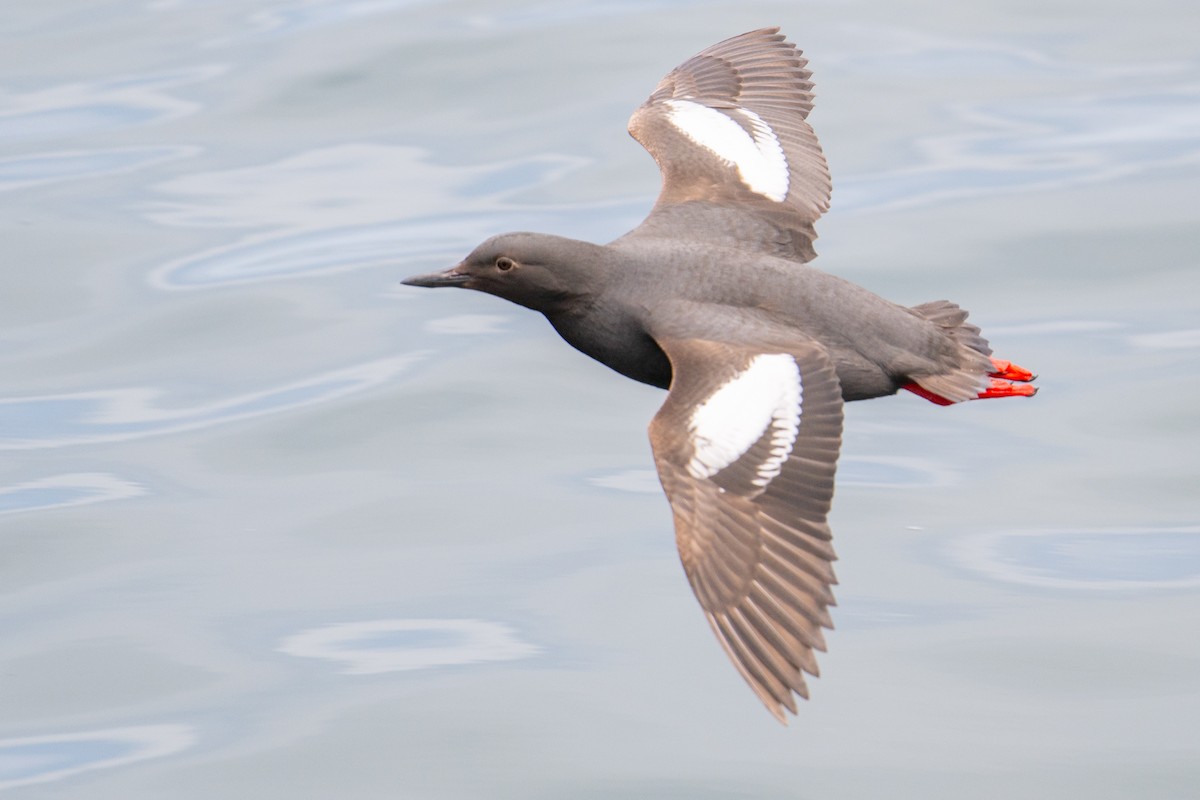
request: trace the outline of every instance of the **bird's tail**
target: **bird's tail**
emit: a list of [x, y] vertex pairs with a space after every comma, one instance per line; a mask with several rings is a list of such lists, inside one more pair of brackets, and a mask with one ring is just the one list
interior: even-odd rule
[[913, 313], [941, 327], [960, 347], [960, 360], [956, 368], [939, 374], [919, 377], [901, 387], [940, 405], [947, 405], [968, 400], [1013, 396], [1033, 396], [1038, 388], [1028, 384], [1036, 377], [1031, 372], [1010, 362], [991, 357], [992, 350], [978, 327], [967, 322], [968, 312], [951, 302], [939, 300], [912, 307]]

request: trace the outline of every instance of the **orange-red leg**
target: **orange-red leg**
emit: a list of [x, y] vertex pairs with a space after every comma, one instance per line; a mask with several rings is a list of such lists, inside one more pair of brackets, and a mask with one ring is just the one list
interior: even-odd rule
[[989, 387], [979, 394], [976, 399], [982, 399], [1017, 396], [1031, 397], [1037, 393], [1037, 387], [1024, 383], [1015, 383], [1006, 379], [991, 378]]
[[[1032, 372], [1009, 361], [992, 358], [993, 371], [989, 373], [990, 381], [988, 386], [973, 399], [984, 399], [1019, 396], [1030, 397], [1037, 393], [1037, 388], [1027, 383], [1035, 378]], [[938, 405], [950, 405], [955, 402], [929, 391], [913, 381], [900, 387]]]
[[1034, 380], [1036, 376], [1032, 372], [1009, 361], [1000, 359], [992, 358], [993, 371], [989, 373], [990, 377], [1026, 382]]

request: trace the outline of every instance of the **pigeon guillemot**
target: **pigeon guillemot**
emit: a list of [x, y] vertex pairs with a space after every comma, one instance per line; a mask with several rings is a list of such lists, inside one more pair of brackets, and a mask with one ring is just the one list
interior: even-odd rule
[[776, 719], [798, 711], [793, 693], [808, 698], [804, 673], [819, 674], [813, 650], [825, 651], [822, 628], [831, 628], [835, 558], [827, 522], [841, 437], [843, 401], [881, 397], [906, 389], [939, 404], [1035, 394], [1030, 371], [995, 358], [978, 328], [966, 322], [967, 312], [945, 300], [906, 308], [812, 267], [814, 224], [828, 207], [831, 183], [826, 161], [807, 117], [813, 105], [811, 74], [800, 51], [772, 27], [746, 33], [711, 46], [670, 72], [629, 119], [629, 132], [656, 160], [664, 181], [656, 205], [640, 226], [606, 246], [525, 231], [494, 236], [450, 270], [408, 278], [404, 284], [428, 287], [459, 286], [492, 294], [542, 313], [568, 344], [626, 376], [670, 391], [648, 429], [659, 476], [674, 513], [676, 540], [684, 570], [715, 634], [742, 676]]

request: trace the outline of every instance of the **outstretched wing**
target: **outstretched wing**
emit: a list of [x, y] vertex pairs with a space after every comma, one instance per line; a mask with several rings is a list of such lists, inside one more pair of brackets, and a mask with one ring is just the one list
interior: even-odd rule
[[751, 348], [701, 339], [662, 339], [658, 341], [670, 360], [674, 376], [668, 397], [650, 425], [650, 437], [659, 474], [674, 513], [677, 544], [685, 572], [715, 634], [745, 680], [774, 716], [785, 722], [783, 710], [797, 711], [793, 693], [808, 698], [804, 673], [819, 674], [814, 650], [825, 650], [822, 628], [833, 627], [827, 608], [834, 604], [831, 534], [826, 519], [831, 504], [842, 423], [841, 391], [832, 362], [820, 344], [806, 341], [785, 350]]
[[828, 209], [831, 189], [829, 170], [817, 139], [806, 118], [813, 105], [811, 74], [800, 51], [773, 27], [743, 34], [712, 46], [671, 71], [629, 121], [629, 132], [652, 154], [662, 173], [663, 187], [649, 218], [627, 236], [675, 236], [758, 250], [800, 262], [813, 259], [814, 222]]

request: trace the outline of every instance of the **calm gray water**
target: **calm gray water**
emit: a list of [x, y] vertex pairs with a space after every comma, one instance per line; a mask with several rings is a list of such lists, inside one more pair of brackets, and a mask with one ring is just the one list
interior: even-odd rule
[[[542, 2], [53, 0], [6, 4], [0, 28], [0, 669], [0, 787], [16, 798], [1188, 798], [1200, 791], [1200, 271], [1200, 75], [1194, 2], [997, 2]], [[771, 721], [713, 641], [678, 566], [666, 503], [655, 486], [644, 428], [662, 397], [571, 352], [539, 317], [482, 295], [400, 288], [400, 277], [452, 263], [487, 234], [526, 227], [607, 241], [634, 225], [657, 193], [657, 169], [624, 131], [625, 119], [667, 69], [715, 40], [776, 23], [811, 56], [820, 98], [813, 117], [835, 175], [834, 207], [821, 224], [818, 265], [907, 304], [948, 296], [971, 309], [998, 352], [1041, 373], [1039, 398], [940, 408], [908, 396], [851, 406], [834, 520], [842, 585], [823, 676], [789, 729]]]

